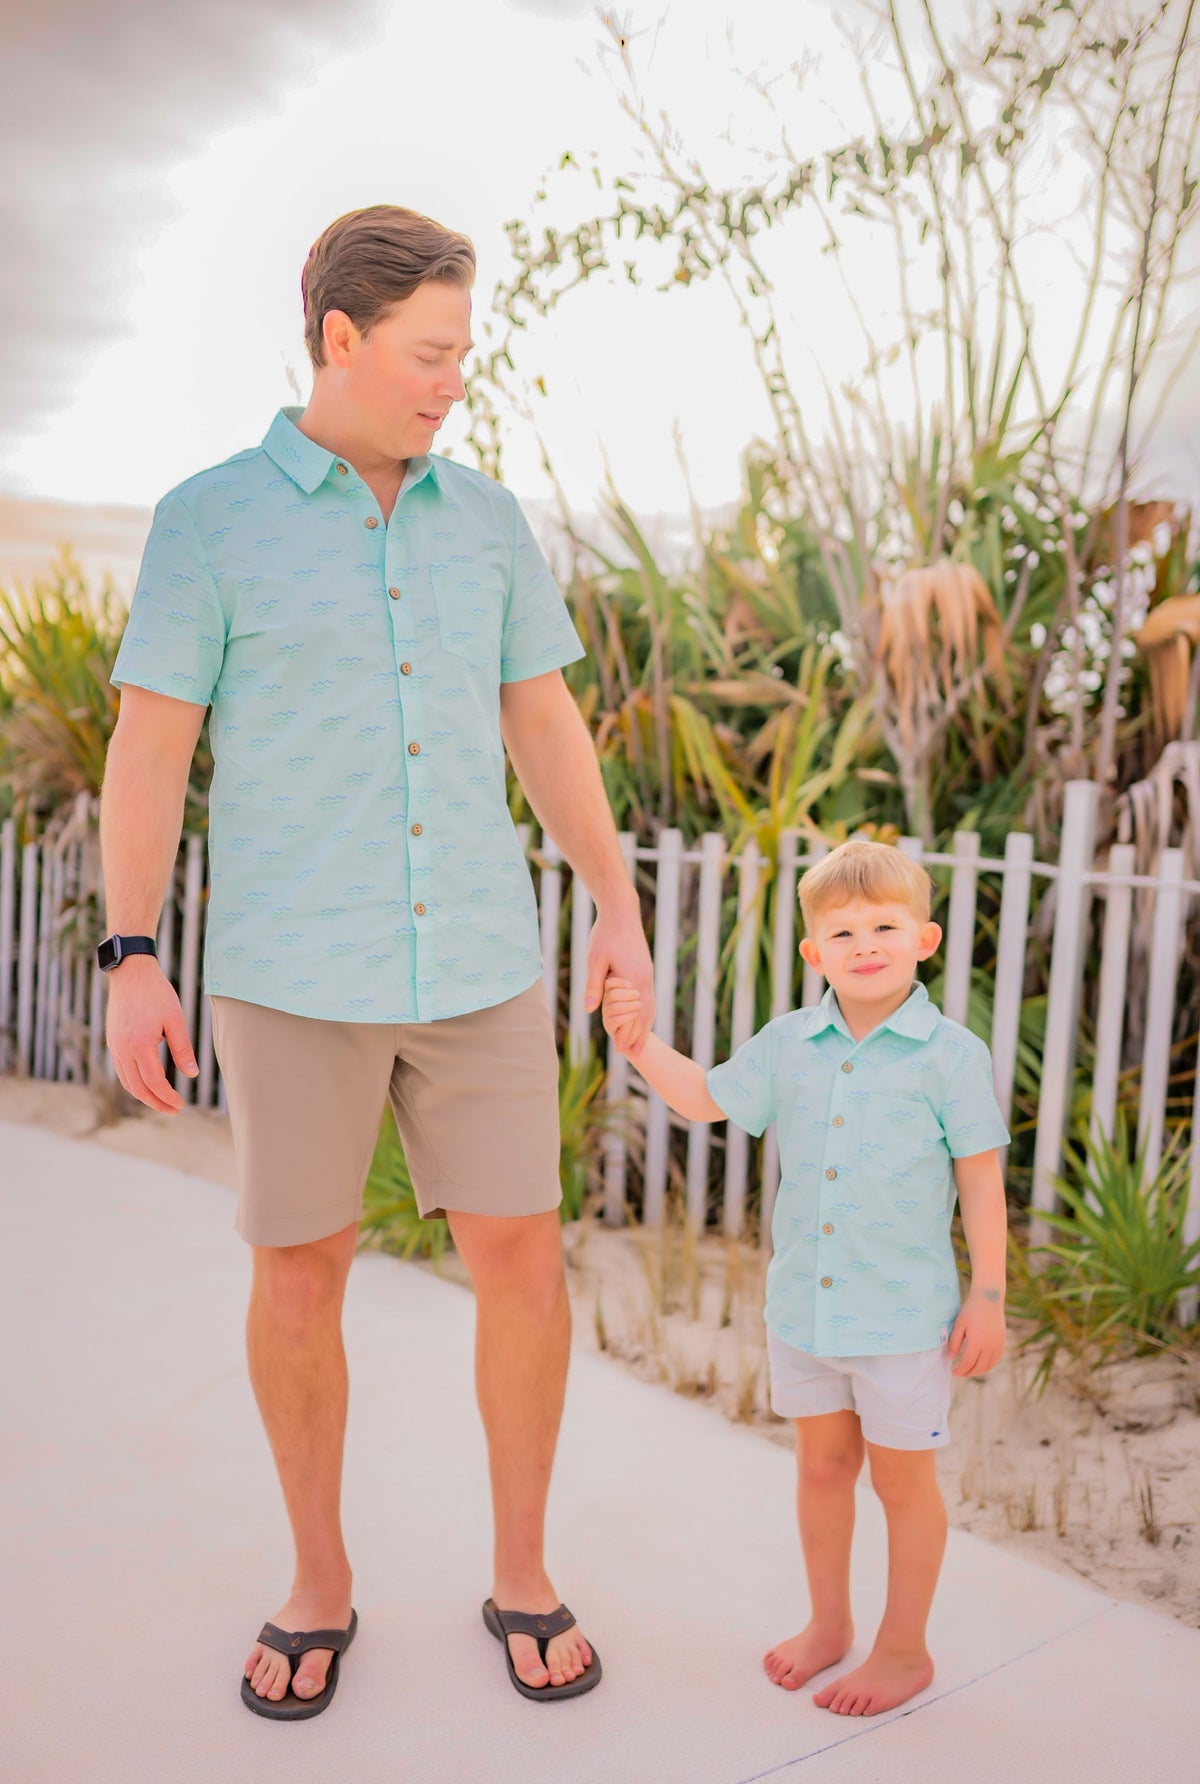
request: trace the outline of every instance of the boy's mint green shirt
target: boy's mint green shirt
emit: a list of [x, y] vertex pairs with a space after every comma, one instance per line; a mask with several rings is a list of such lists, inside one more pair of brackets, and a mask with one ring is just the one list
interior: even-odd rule
[[709, 1093], [730, 1118], [756, 1136], [777, 1120], [782, 1177], [772, 1223], [774, 1251], [768, 1272], [765, 1316], [770, 1329], [795, 1348], [827, 1357], [912, 1353], [935, 1348], [945, 1339], [961, 1304], [950, 1227], [956, 1194], [951, 1160], [1004, 1146], [1010, 1139], [994, 1095], [989, 1050], [973, 1033], [941, 1015], [918, 984], [903, 1005], [859, 1043], [852, 1040], [831, 986], [819, 1004], [774, 1019], [706, 1077]]
[[510, 999], [534, 983], [541, 971], [536, 902], [526, 861], [507, 806], [499, 687], [560, 668], [584, 654], [564, 601], [514, 497], [494, 481], [441, 457], [414, 458], [387, 525], [373, 494], [352, 467], [302, 434], [284, 409], [260, 445], [188, 480], [159, 502], [112, 679], [211, 707], [210, 892], [204, 963], [206, 991], [317, 1018], [374, 1022], [441, 1020]]

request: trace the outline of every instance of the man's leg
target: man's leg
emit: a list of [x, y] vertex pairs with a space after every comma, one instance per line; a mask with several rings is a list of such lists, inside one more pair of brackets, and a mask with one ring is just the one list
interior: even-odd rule
[[934, 1450], [898, 1450], [867, 1442], [872, 1482], [885, 1507], [888, 1535], [888, 1585], [885, 1612], [871, 1653], [863, 1665], [814, 1695], [816, 1704], [847, 1715], [871, 1715], [895, 1707], [931, 1684], [935, 1670], [926, 1646], [926, 1626], [945, 1550], [947, 1519], [936, 1476]]
[[[341, 1316], [346, 1280], [355, 1249], [357, 1222], [328, 1238], [297, 1246], [253, 1247], [254, 1271], [247, 1325], [247, 1347], [252, 1384], [273, 1453], [293, 1533], [296, 1557], [291, 1596], [269, 1620], [286, 1629], [346, 1628], [351, 1610], [351, 1572], [340, 1525], [340, 1495], [347, 1398], [347, 1371], [341, 1333]], [[287, 1657], [256, 1644], [244, 1669], [258, 1695], [280, 1700], [288, 1690], [289, 1668]], [[323, 1690], [331, 1651], [315, 1649], [304, 1656], [291, 1687], [298, 1697], [310, 1697]]]
[[[544, 1565], [544, 1519], [555, 1449], [562, 1413], [570, 1343], [570, 1315], [564, 1275], [558, 1212], [506, 1217], [447, 1211], [454, 1242], [472, 1278], [477, 1300], [476, 1386], [488, 1444], [495, 1533], [493, 1595], [497, 1608], [538, 1613], [554, 1610], [560, 1601]], [[590, 1649], [577, 1625], [550, 1643], [544, 1667], [532, 1637], [509, 1637], [514, 1664], [526, 1683], [551, 1690], [580, 1676], [592, 1659]]]
[[855, 1518], [855, 1486], [865, 1454], [859, 1417], [848, 1409], [832, 1413], [796, 1419], [798, 1474], [797, 1511], [811, 1606], [810, 1621], [799, 1634], [778, 1644], [764, 1656], [764, 1668], [772, 1681], [788, 1690], [799, 1689], [809, 1678], [840, 1660], [850, 1647], [853, 1637], [850, 1597], [850, 1557]]

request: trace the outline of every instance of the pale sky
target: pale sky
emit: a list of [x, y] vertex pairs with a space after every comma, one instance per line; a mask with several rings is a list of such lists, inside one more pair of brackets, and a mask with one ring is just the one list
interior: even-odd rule
[[[616, 100], [593, 7], [584, 0], [340, 0], [336, 7], [299, 0], [44, 0], [15, 16], [5, 0], [6, 96], [0, 152], [21, 170], [0, 213], [16, 272], [0, 295], [7, 347], [0, 379], [0, 491], [80, 501], [149, 504], [181, 478], [259, 440], [277, 406], [293, 401], [288, 367], [307, 391], [297, 275], [311, 241], [335, 215], [385, 200], [418, 208], [471, 235], [478, 251], [477, 326], [508, 260], [503, 223], [531, 213], [534, 190], [566, 149], [615, 171], [636, 165], [636, 137]], [[571, 501], [592, 507], [608, 467], [631, 505], [642, 512], [683, 509], [687, 500], [672, 433], [679, 428], [696, 496], [708, 506], [736, 496], [740, 454], [769, 421], [746, 342], [717, 283], [662, 295], [614, 277], [582, 289], [523, 343], [522, 370], [548, 380], [538, 417]], [[801, 153], [831, 146], [862, 124], [857, 67], [838, 25], [854, 8], [827, 0], [662, 1], [627, 9], [647, 93], [721, 177], [756, 170], [755, 147], [771, 140], [771, 119], [744, 83], [746, 70], [777, 78], [802, 57], [814, 64], [805, 87], [785, 102], [792, 145]], [[863, 354], [842, 288], [804, 225], [769, 245], [798, 386], [819, 415], [823, 385], [855, 377]], [[1072, 323], [1055, 291], [1073, 289], [1070, 262], [1051, 222], [1070, 202], [1070, 159], [1047, 171], [1046, 238], [1040, 264], [1041, 325], [1051, 358]], [[1188, 439], [1197, 404], [1181, 395], [1165, 433], [1165, 460], [1182, 496], [1193, 494], [1198, 470]], [[548, 494], [530, 430], [516, 421], [509, 428], [505, 477], [522, 497]], [[867, 245], [851, 271], [869, 319], [885, 310]], [[451, 423], [440, 442], [453, 450], [462, 432]]]

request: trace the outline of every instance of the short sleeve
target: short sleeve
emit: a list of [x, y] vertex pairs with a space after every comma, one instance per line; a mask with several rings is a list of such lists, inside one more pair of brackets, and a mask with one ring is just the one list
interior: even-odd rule
[[501, 682], [519, 681], [552, 671], [586, 655], [563, 597], [522, 511], [514, 500], [514, 533], [509, 584], [505, 605], [502, 642]]
[[777, 1114], [775, 1083], [775, 1046], [772, 1025], [768, 1024], [735, 1052], [729, 1060], [710, 1069], [706, 1075], [706, 1085], [711, 1096], [730, 1119], [753, 1135], [760, 1135]]
[[987, 1048], [976, 1036], [966, 1035], [963, 1057], [950, 1075], [942, 1100], [939, 1116], [951, 1155], [955, 1158], [967, 1157], [1007, 1145], [1010, 1137], [994, 1093], [991, 1059]]
[[219, 676], [225, 650], [226, 628], [220, 598], [194, 520], [179, 496], [170, 494], [156, 508], [144, 554], [127, 624], [110, 679], [118, 687], [128, 683], [199, 705], [209, 705]]

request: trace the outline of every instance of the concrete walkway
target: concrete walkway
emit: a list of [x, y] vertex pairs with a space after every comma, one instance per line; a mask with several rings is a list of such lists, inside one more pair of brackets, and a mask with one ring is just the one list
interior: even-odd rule
[[[764, 1778], [890, 1784], [954, 1776], [980, 1784], [1179, 1782], [1200, 1775], [1200, 1632], [1103, 1596], [953, 1531], [931, 1636], [940, 1672], [931, 1690], [890, 1718], [844, 1721], [768, 1684], [760, 1653], [805, 1620], [805, 1599], [792, 1515], [793, 1467], [787, 1452], [597, 1358], [575, 1359], [553, 1504], [551, 1566], [605, 1661], [603, 1687], [574, 1705], [529, 1706], [512, 1691], [477, 1608], [488, 1587], [489, 1541], [483, 1446], [470, 1389], [473, 1304], [467, 1292], [377, 1254], [355, 1262], [346, 1319], [353, 1380], [346, 1511], [361, 1628], [331, 1711], [309, 1723], [280, 1727], [248, 1715], [238, 1699], [239, 1665], [259, 1624], [286, 1592], [289, 1560], [277, 1490], [243, 1370], [240, 1344], [248, 1255], [232, 1232], [229, 1190], [35, 1129], [0, 1124], [0, 1314], [6, 1375], [0, 1431], [0, 1542], [4, 1643], [0, 1776], [9, 1784], [398, 1784], [741, 1784]], [[881, 1605], [884, 1545], [877, 1503], [863, 1492], [855, 1590], [864, 1647]]]

